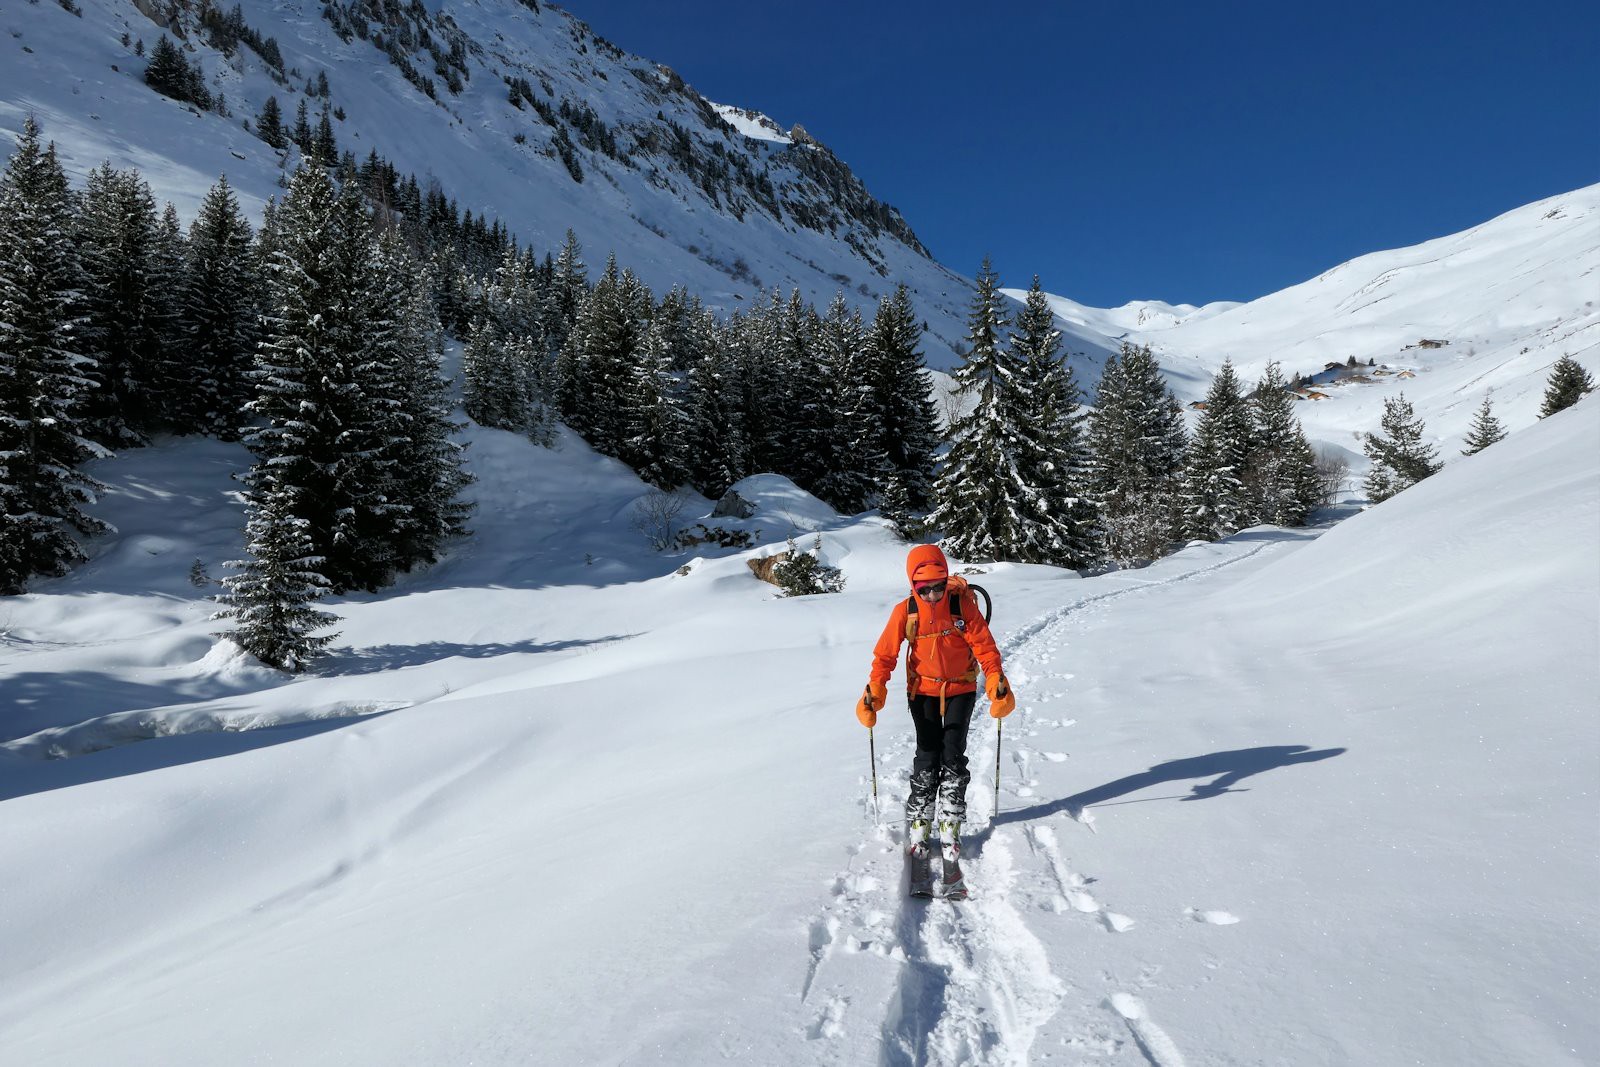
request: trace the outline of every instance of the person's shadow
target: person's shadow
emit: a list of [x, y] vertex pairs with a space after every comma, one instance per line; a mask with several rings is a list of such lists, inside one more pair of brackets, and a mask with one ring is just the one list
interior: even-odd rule
[[1126, 776], [1065, 798], [1021, 809], [1002, 811], [994, 820], [993, 825], [1025, 821], [1064, 812], [1076, 817], [1083, 809], [1163, 783], [1200, 779], [1212, 779], [1194, 784], [1187, 795], [1152, 799], [1203, 800], [1227, 793], [1249, 791], [1233, 788], [1241, 780], [1273, 769], [1330, 758], [1345, 753], [1345, 748], [1313, 750], [1303, 745], [1282, 745], [1227, 751], [1163, 762], [1137, 774]]

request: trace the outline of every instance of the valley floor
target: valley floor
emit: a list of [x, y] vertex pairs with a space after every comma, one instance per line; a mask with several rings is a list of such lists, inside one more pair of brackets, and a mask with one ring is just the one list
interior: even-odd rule
[[[901, 547], [875, 521], [806, 516], [851, 581], [842, 595], [776, 601], [736, 557], [702, 559], [680, 575], [661, 560], [585, 584], [610, 555], [522, 572], [506, 561], [571, 543], [560, 527], [520, 528], [513, 499], [477, 549], [387, 596], [337, 603], [347, 634], [325, 673], [287, 683], [231, 661], [210, 639], [199, 593], [139, 593], [113, 584], [108, 557], [10, 609], [0, 680], [65, 723], [74, 686], [90, 702], [117, 695], [122, 723], [56, 734], [57, 760], [37, 733], [0, 745], [0, 1044], [18, 1063], [695, 1063], [1440, 1064], [1578, 1065], [1599, 1060], [1595, 820], [1600, 574], [1585, 539], [1600, 528], [1600, 485], [1591, 470], [1542, 462], [1600, 447], [1600, 410], [1591, 404], [1349, 521], [1308, 531], [1252, 530], [1137, 570], [1081, 580], [1051, 568], [983, 567], [1019, 709], [1004, 725], [999, 812], [992, 810], [997, 733], [987, 716], [973, 726], [966, 903], [905, 899], [898, 826], [911, 750], [909, 721], [890, 710], [876, 732], [881, 810], [872, 810], [866, 737], [850, 712], [878, 629], [901, 590]], [[604, 547], [621, 495], [562, 505]], [[161, 485], [160, 450], [124, 460], [122, 487]], [[168, 517], [173, 559], [222, 550]], [[223, 484], [186, 474], [196, 516]], [[130, 502], [120, 523], [126, 550], [141, 521]]]

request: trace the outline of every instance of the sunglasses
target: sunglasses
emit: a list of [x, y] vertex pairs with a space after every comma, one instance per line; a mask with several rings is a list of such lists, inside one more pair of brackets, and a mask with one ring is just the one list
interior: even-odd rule
[[918, 596], [925, 598], [931, 598], [945, 594], [947, 583], [943, 581], [934, 583], [925, 585], [918, 587], [916, 591]]

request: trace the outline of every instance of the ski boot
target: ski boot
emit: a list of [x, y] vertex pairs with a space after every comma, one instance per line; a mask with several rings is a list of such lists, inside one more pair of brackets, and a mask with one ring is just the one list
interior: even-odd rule
[[968, 892], [959, 862], [961, 848], [960, 837], [960, 822], [956, 820], [942, 820], [939, 827], [943, 870], [942, 895], [945, 899], [956, 900], [967, 899]]
[[909, 824], [907, 835], [906, 857], [909, 880], [909, 891], [911, 896], [930, 898], [934, 895], [932, 885], [930, 836], [931, 827], [928, 821], [918, 819]]

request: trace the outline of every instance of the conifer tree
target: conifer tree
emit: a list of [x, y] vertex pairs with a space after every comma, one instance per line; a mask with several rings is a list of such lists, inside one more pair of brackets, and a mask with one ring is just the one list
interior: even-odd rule
[[309, 156], [313, 154], [314, 142], [314, 135], [309, 122], [306, 101], [302, 98], [298, 103], [295, 122], [290, 135], [293, 141], [303, 154]]
[[1501, 422], [1492, 414], [1492, 394], [1486, 394], [1482, 403], [1475, 415], [1467, 436], [1464, 441], [1466, 447], [1460, 451], [1463, 456], [1474, 455], [1486, 448], [1502, 440], [1508, 435]]
[[144, 81], [157, 91], [169, 97], [180, 99], [189, 99], [192, 78], [187, 61], [180, 51], [164, 33], [151, 51], [149, 61], [144, 72]]
[[543, 325], [543, 339], [552, 356], [563, 351], [570, 333], [578, 319], [580, 310], [589, 290], [586, 267], [582, 257], [581, 247], [574, 232], [567, 229], [561, 249], [554, 262], [551, 292], [551, 298], [547, 305], [549, 316]]
[[815, 374], [818, 385], [817, 408], [812, 423], [818, 473], [811, 492], [840, 512], [853, 515], [867, 507], [884, 475], [882, 454], [876, 447], [880, 428], [871, 421], [868, 404], [871, 387], [864, 327], [859, 311], [850, 307], [839, 292], [829, 306], [818, 329]]
[[135, 171], [118, 171], [105, 164], [89, 172], [80, 219], [80, 245], [84, 274], [85, 323], [83, 335], [100, 377], [100, 386], [87, 413], [95, 437], [111, 446], [140, 444], [157, 423], [158, 396], [162, 388], [163, 341], [171, 325], [166, 316], [168, 294], [157, 289], [162, 269], [158, 261], [159, 221], [150, 188]]
[[377, 310], [369, 337], [368, 364], [393, 401], [393, 417], [381, 430], [393, 483], [391, 497], [405, 507], [395, 523], [393, 556], [401, 570], [436, 562], [446, 541], [463, 533], [470, 506], [460, 496], [472, 479], [463, 469], [463, 447], [451, 438], [460, 425], [452, 421], [448, 384], [442, 373], [443, 337], [431, 295], [431, 283], [396, 231], [387, 230], [377, 243], [373, 264], [373, 305]]
[[803, 489], [815, 493], [831, 457], [833, 424], [828, 406], [829, 383], [819, 362], [818, 339], [820, 325], [815, 311], [795, 288], [781, 310], [774, 308], [777, 331], [776, 346], [769, 351], [771, 379], [763, 390], [769, 400], [763, 450], [767, 458], [761, 469], [784, 473]]
[[1283, 526], [1303, 526], [1323, 495], [1316, 470], [1316, 458], [1293, 407], [1297, 402], [1278, 363], [1272, 361], [1249, 400], [1252, 428], [1250, 455], [1245, 474], [1256, 521]]
[[792, 347], [783, 347], [785, 301], [775, 288], [764, 303], [758, 304], [730, 324], [730, 358], [735, 367], [735, 379], [740, 385], [739, 406], [743, 414], [749, 449], [748, 466], [750, 471], [780, 471], [786, 466], [788, 422], [792, 413], [794, 368], [791, 361]]
[[288, 133], [284, 127], [281, 108], [274, 96], [268, 96], [256, 121], [256, 131], [261, 140], [274, 150], [283, 151], [290, 144]]
[[246, 435], [257, 461], [245, 478], [254, 499], [263, 501], [281, 489], [293, 516], [306, 521], [305, 531], [330, 589], [378, 588], [400, 563], [394, 532], [405, 511], [394, 495], [394, 460], [382, 444], [396, 401], [393, 396], [369, 393], [365, 383], [377, 374], [370, 349], [375, 314], [370, 282], [373, 249], [366, 215], [352, 187], [340, 194], [323, 168], [307, 164], [297, 170], [275, 220], [266, 334], [257, 352], [257, 394], [248, 407], [264, 422]]
[[866, 339], [867, 357], [866, 381], [870, 384], [861, 418], [865, 427], [876, 432], [864, 450], [874, 454], [874, 464], [881, 469], [885, 515], [906, 534], [910, 526], [901, 526], [895, 516], [926, 514], [935, 504], [935, 456], [940, 440], [930, 380], [919, 347], [921, 331], [907, 286], [899, 284], [893, 296], [881, 300]]
[[1441, 470], [1435, 446], [1424, 442], [1425, 426], [1408, 401], [1401, 395], [1385, 399], [1380, 435], [1365, 434], [1363, 448], [1372, 464], [1363, 483], [1369, 503], [1377, 504]]
[[182, 322], [187, 334], [184, 343], [193, 375], [185, 388], [178, 391], [180, 423], [193, 431], [229, 440], [238, 440], [245, 420], [245, 406], [255, 393], [252, 373], [263, 282], [251, 244], [251, 229], [225, 176], [207, 194], [190, 229], [184, 285]]
[[963, 394], [976, 394], [975, 408], [955, 421], [945, 435], [950, 447], [938, 481], [939, 504], [928, 522], [943, 533], [945, 550], [958, 557], [977, 561], [1014, 560], [1029, 562], [1054, 562], [1058, 548], [1054, 528], [1039, 521], [1043, 491], [1020, 461], [1027, 455], [1029, 443], [1022, 435], [1019, 423], [1034, 401], [1025, 391], [1015, 363], [1000, 341], [1007, 322], [998, 280], [986, 256], [978, 276], [962, 365], [954, 374]]
[[1017, 381], [1026, 405], [1019, 410], [1017, 427], [1022, 448], [1016, 460], [1026, 482], [1038, 487], [1038, 494], [1025, 498], [1042, 546], [1038, 560], [1082, 569], [1099, 559], [1097, 539], [1098, 514], [1091, 498], [1080, 392], [1071, 368], [1061, 351], [1060, 333], [1054, 326], [1054, 315], [1036, 275], [1010, 338], [1010, 351], [1017, 370]]
[[672, 364], [672, 351], [662, 324], [657, 320], [648, 328], [636, 358], [622, 399], [623, 439], [622, 457], [646, 482], [669, 492], [683, 486], [688, 479], [685, 430], [686, 418]]
[[687, 464], [691, 484], [705, 496], [715, 499], [721, 497], [732, 484], [745, 476], [748, 449], [743, 431], [744, 420], [739, 401], [739, 387], [724, 330], [718, 327], [711, 312], [703, 311], [695, 327], [697, 357], [688, 372], [686, 405], [688, 448]]
[[83, 322], [80, 270], [74, 246], [73, 197], [52, 145], [41, 148], [39, 126], [30, 115], [0, 181], [0, 594], [21, 593], [30, 575], [59, 575], [86, 557], [76, 537], [104, 533], [109, 527], [82, 510], [102, 487], [79, 468], [87, 458], [108, 453], [88, 440], [80, 424], [83, 399], [94, 386], [87, 357], [79, 350], [76, 334]]
[[187, 330], [184, 315], [187, 243], [175, 206], [168, 202], [156, 227], [151, 260], [151, 272], [147, 280], [150, 329], [155, 338], [155, 354], [152, 365], [154, 389], [147, 403], [152, 427], [180, 433], [197, 433], [202, 431], [184, 419], [186, 392], [192, 387], [195, 372], [191, 362], [192, 353], [185, 344]]
[[1569, 355], [1564, 355], [1553, 365], [1539, 415], [1542, 420], [1576, 403], [1595, 389], [1595, 382], [1585, 369]]
[[652, 303], [649, 292], [630, 271], [618, 271], [614, 254], [584, 304], [568, 344], [575, 358], [570, 362], [565, 383], [570, 410], [562, 410], [567, 423], [603, 455], [620, 456], [623, 442], [622, 400]]
[[1181, 405], [1162, 379], [1159, 364], [1148, 346], [1134, 346], [1124, 343], [1120, 352], [1109, 357], [1104, 365], [1089, 430], [1093, 493], [1101, 510], [1103, 546], [1108, 557], [1123, 566], [1157, 559], [1180, 534], [1178, 526], [1182, 471], [1187, 451], [1187, 437]]
[[1215, 541], [1257, 522], [1246, 482], [1246, 473], [1252, 447], [1252, 430], [1250, 414], [1231, 360], [1226, 360], [1210, 388], [1190, 446], [1186, 467], [1183, 505], [1185, 533], [1192, 538]]
[[325, 105], [320, 114], [312, 145], [312, 155], [324, 165], [332, 166], [340, 158], [336, 140], [332, 127], [328, 110]]
[[482, 313], [475, 320], [464, 351], [464, 406], [468, 415], [480, 425], [507, 430], [527, 436], [537, 443], [549, 443], [552, 417], [540, 383], [540, 367], [544, 354], [530, 337], [511, 337], [489, 313]]
[[239, 572], [222, 580], [227, 591], [216, 599], [226, 607], [213, 618], [236, 620], [233, 629], [222, 634], [268, 665], [296, 673], [305, 670], [338, 634], [315, 634], [335, 621], [335, 616], [312, 605], [330, 590], [319, 569], [321, 559], [315, 555], [308, 522], [295, 513], [294, 490], [286, 484], [264, 485], [247, 500], [246, 559], [226, 563]]

